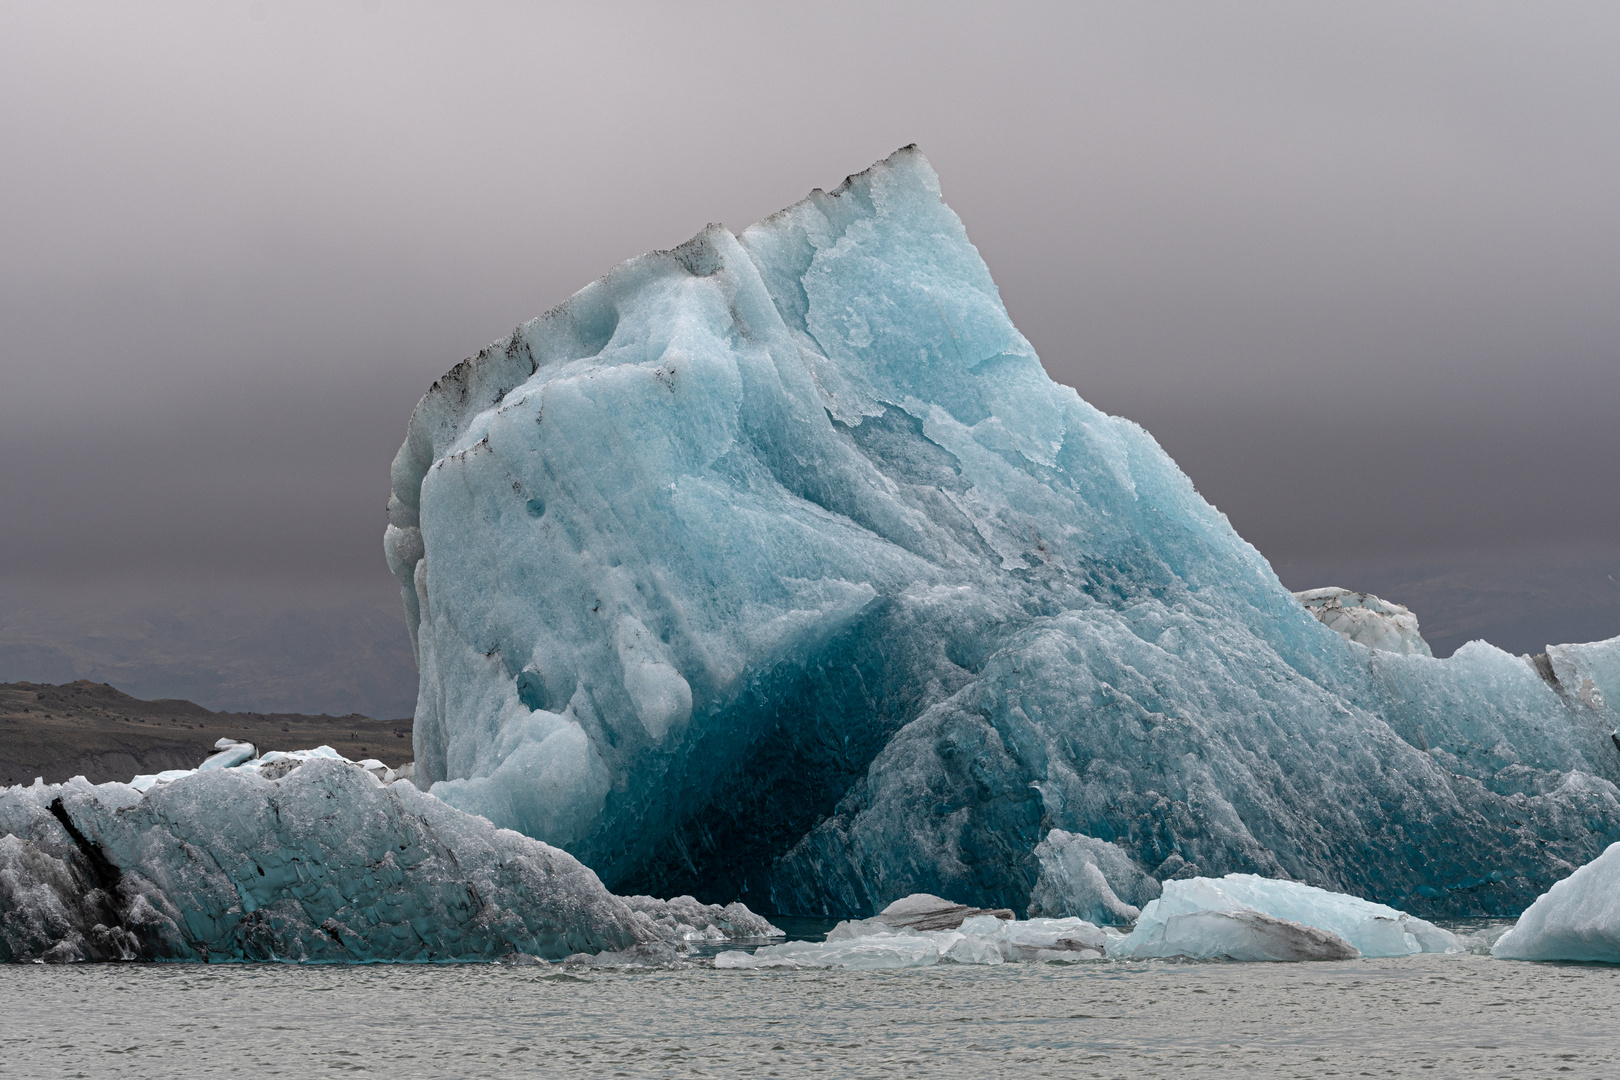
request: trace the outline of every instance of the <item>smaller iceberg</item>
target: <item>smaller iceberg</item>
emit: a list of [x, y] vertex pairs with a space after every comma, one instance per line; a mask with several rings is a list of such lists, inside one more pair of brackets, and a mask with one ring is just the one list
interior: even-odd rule
[[1620, 842], [1609, 846], [1604, 853], [1549, 889], [1528, 908], [1511, 930], [1498, 939], [1491, 951], [1497, 958], [1527, 960], [1557, 960], [1620, 963]]
[[1418, 620], [1411, 610], [1368, 593], [1361, 593], [1338, 587], [1325, 587], [1294, 593], [1295, 597], [1322, 623], [1345, 638], [1373, 649], [1407, 655], [1432, 656], [1431, 649], [1419, 631]]
[[1110, 957], [1139, 959], [1165, 957], [1269, 962], [1406, 956], [1422, 952], [1464, 952], [1464, 945], [1450, 932], [1388, 906], [1298, 883], [1244, 874], [1233, 874], [1217, 879], [1198, 877], [1164, 882], [1162, 896], [1146, 905], [1133, 931], [1107, 951]]
[[1034, 850], [1040, 872], [1032, 892], [1028, 915], [1076, 916], [1100, 925], [1131, 925], [1141, 916], [1141, 907], [1161, 895], [1160, 881], [1147, 873], [1118, 845], [1084, 835], [1053, 828]]
[[720, 908], [685, 896], [670, 900], [612, 895], [592, 870], [567, 853], [453, 808], [375, 758], [352, 763], [330, 747], [256, 755], [251, 744], [223, 740], [198, 768], [137, 777], [135, 782], [94, 785], [78, 776], [64, 784], [0, 787], [0, 962], [128, 960], [331, 962], [473, 961], [534, 962], [608, 953], [611, 963], [665, 962], [690, 951], [690, 942], [778, 937], [782, 933], [739, 903]]
[[668, 941], [705, 942], [784, 937], [785, 933], [738, 901], [724, 906], [704, 904], [687, 895], [665, 900], [643, 895], [622, 897], [630, 910], [646, 915]]
[[961, 926], [965, 920], [978, 916], [992, 916], [1004, 920], [1012, 920], [1015, 914], [1009, 909], [983, 909], [955, 903], [931, 894], [917, 893], [893, 902], [872, 918], [840, 922], [825, 937], [829, 942], [904, 931], [932, 931], [953, 930]]
[[1246, 909], [1224, 910], [1201, 909], [1170, 916], [1155, 924], [1141, 939], [1121, 942], [1116, 953], [1123, 958], [1140, 959], [1172, 957], [1199, 960], [1219, 959], [1246, 962], [1290, 962], [1356, 959], [1361, 953], [1338, 934]]
[[[721, 952], [714, 960], [719, 969], [824, 968], [871, 970], [929, 967], [942, 962], [985, 965], [1013, 962], [1069, 962], [1104, 959], [1110, 932], [1078, 918], [1014, 920], [1009, 912], [980, 912], [960, 919], [953, 929], [886, 928], [879, 918], [838, 924], [824, 942], [801, 941], [760, 947], [751, 954], [740, 950]], [[885, 914], [894, 913], [898, 921], [922, 911], [939, 921], [942, 909], [973, 910], [927, 894], [916, 894], [885, 908]]]

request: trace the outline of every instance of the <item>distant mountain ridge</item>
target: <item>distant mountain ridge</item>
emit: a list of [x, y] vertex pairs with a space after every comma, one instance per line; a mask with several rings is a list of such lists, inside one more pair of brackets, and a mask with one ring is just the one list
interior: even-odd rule
[[91, 582], [0, 580], [0, 681], [63, 684], [82, 679], [111, 684], [146, 699], [182, 698], [215, 710], [394, 717], [411, 715], [416, 707], [417, 673], [395, 583], [383, 574], [380, 583], [179, 581]]
[[339, 717], [288, 713], [214, 712], [190, 701], [171, 699], [149, 701], [130, 696], [109, 685], [82, 680], [61, 685], [23, 682], [0, 684], [0, 786], [31, 783], [37, 776], [56, 784], [82, 774], [92, 782], [127, 781], [136, 775], [196, 766], [213, 751], [215, 741], [223, 737], [251, 742], [261, 751], [301, 749], [327, 744], [351, 759], [374, 757], [395, 768], [412, 758], [412, 719], [378, 720], [356, 714]]

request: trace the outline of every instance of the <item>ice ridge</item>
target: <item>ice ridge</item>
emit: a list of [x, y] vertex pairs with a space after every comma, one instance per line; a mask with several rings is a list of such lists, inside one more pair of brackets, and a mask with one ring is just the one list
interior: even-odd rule
[[739, 903], [720, 909], [683, 897], [671, 901], [610, 895], [595, 873], [565, 852], [457, 810], [403, 780], [385, 783], [378, 770], [322, 749], [202, 767], [143, 785], [69, 783], [0, 789], [0, 961], [164, 960], [334, 962], [493, 960], [513, 955], [559, 960], [578, 953], [660, 952], [672, 956], [689, 942], [779, 936], [780, 932]]
[[[421, 399], [393, 468], [385, 550], [400, 584], [421, 674], [414, 740], [419, 780], [448, 802], [572, 852], [615, 890], [745, 900], [764, 910], [868, 916], [898, 897], [923, 891], [986, 908], [1069, 910], [1118, 922], [1153, 899], [1151, 882], [1238, 872], [1285, 877], [1429, 915], [1510, 915], [1620, 836], [1620, 753], [1611, 737], [1620, 687], [1620, 641], [1553, 648], [1536, 664], [1475, 641], [1448, 658], [1361, 646], [1319, 622], [1140, 426], [1102, 413], [1045, 374], [920, 152], [908, 147], [828, 193], [820, 192], [737, 235], [713, 225], [679, 248], [635, 258], [449, 372]], [[1049, 840], [1054, 830], [1118, 850], [1113, 860]]]

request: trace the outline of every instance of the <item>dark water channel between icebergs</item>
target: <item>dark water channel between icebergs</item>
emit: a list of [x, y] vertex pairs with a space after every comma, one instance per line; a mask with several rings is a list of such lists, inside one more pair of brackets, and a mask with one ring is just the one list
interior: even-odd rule
[[1620, 970], [1599, 966], [1533, 964], [1431, 955], [1401, 959], [1270, 965], [1145, 963], [1023, 964], [876, 972], [719, 971], [696, 964], [673, 970], [595, 970], [566, 975], [555, 967], [451, 966], [100, 965], [0, 967], [0, 1075], [23, 1077], [311, 1076], [347, 1073], [395, 1078], [515, 1076], [1153, 1077], [1620, 1076]]

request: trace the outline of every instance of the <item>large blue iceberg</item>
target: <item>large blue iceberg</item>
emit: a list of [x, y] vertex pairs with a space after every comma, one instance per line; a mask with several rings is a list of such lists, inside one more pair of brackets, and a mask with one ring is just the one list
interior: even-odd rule
[[[449, 372], [421, 399], [393, 468], [386, 552], [401, 586], [420, 669], [416, 781], [449, 803], [572, 852], [615, 890], [745, 901], [760, 911], [869, 915], [910, 892], [942, 894], [974, 905], [1128, 921], [1165, 880], [1239, 872], [1293, 879], [1431, 916], [1511, 915], [1620, 836], [1620, 757], [1611, 702], [1620, 702], [1620, 641], [1552, 648], [1532, 661], [1478, 642], [1437, 660], [1396, 626], [1397, 652], [1348, 641], [1305, 607], [1139, 425], [1102, 413], [1045, 374], [920, 152], [911, 148], [736, 235], [715, 224], [679, 248], [635, 258]], [[1084, 887], [1043, 842], [1054, 829], [1108, 849], [1067, 847]]]

